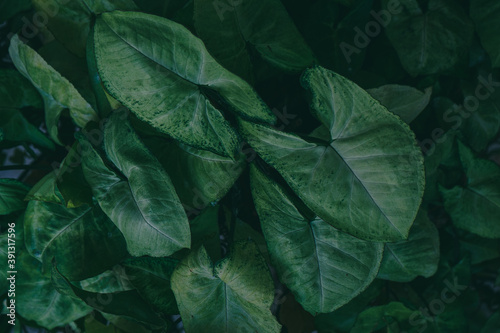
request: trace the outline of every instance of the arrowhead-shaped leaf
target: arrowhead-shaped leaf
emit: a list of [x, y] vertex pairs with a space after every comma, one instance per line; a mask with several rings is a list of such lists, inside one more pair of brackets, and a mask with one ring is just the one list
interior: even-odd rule
[[219, 107], [225, 105], [231, 110], [244, 117], [265, 122], [274, 122], [274, 117], [267, 107], [247, 83], [218, 64], [207, 51], [202, 41], [181, 25], [166, 19], [142, 13], [116, 11], [102, 14], [96, 21], [94, 38], [97, 66], [104, 84], [110, 94], [130, 109], [141, 119], [160, 131], [182, 142], [195, 147], [212, 151], [219, 154], [232, 156], [237, 149], [238, 139], [236, 133], [225, 119]]
[[309, 220], [302, 215], [290, 199], [278, 185], [252, 165], [251, 172], [252, 192], [264, 235], [268, 245], [270, 255], [280, 277], [281, 282], [291, 289], [299, 303], [312, 314], [331, 312], [350, 301], [367, 287], [376, 276], [382, 259], [383, 244], [360, 240], [346, 233], [337, 230], [319, 218]]
[[265, 126], [243, 121], [239, 122], [242, 132], [250, 144], [264, 160], [276, 169], [300, 198], [321, 218], [336, 228], [363, 239], [381, 241], [394, 241], [406, 239], [419, 207], [424, 189], [424, 175], [422, 155], [408, 126], [382, 106], [357, 85], [338, 75], [319, 67], [307, 71], [302, 82], [312, 94], [312, 107], [319, 120], [328, 128], [329, 142], [312, 143], [292, 134], [284, 133]]
[[171, 283], [183, 321], [184, 327], [187, 333], [200, 332], [258, 332], [262, 333], [279, 332], [281, 327], [271, 313], [270, 309], [274, 296], [274, 287], [266, 264], [253, 242], [235, 243], [230, 256], [221, 261], [214, 266], [203, 246], [194, 251], [182, 261], [173, 273]]
[[156, 257], [163, 256], [168, 256], [180, 249], [190, 247], [190, 233], [188, 220], [170, 179], [161, 166], [157, 159], [148, 151], [130, 125], [119, 112], [115, 112], [111, 117], [105, 127], [105, 149], [110, 160], [123, 175], [119, 175], [108, 167], [100, 156], [86, 140], [81, 140], [83, 151], [83, 169], [86, 180], [91, 185], [93, 193], [103, 210], [118, 227], [126, 239], [128, 251], [135, 256], [147, 255]]

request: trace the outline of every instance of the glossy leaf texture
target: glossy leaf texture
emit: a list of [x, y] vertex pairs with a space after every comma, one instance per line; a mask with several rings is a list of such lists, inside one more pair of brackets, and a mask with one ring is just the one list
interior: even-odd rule
[[82, 280], [99, 274], [115, 265], [127, 256], [125, 240], [120, 232], [98, 206], [83, 206], [76, 208], [67, 208], [61, 205], [39, 201], [31, 201], [28, 206], [25, 217], [25, 241], [28, 252], [43, 263], [44, 272], [50, 272], [52, 267], [52, 259], [55, 258], [61, 271], [71, 280]]
[[362, 239], [380, 241], [394, 241], [406, 239], [420, 204], [424, 188], [423, 157], [416, 145], [414, 135], [404, 123], [352, 82], [326, 69], [318, 67], [307, 71], [303, 79], [303, 84], [312, 94], [311, 106], [316, 116], [329, 131], [329, 141], [322, 143], [309, 142], [295, 135], [281, 132], [266, 126], [240, 121], [241, 130], [248, 142], [265, 161], [276, 169], [300, 198], [322, 219], [336, 228]]
[[314, 58], [313, 53], [305, 42], [289, 16], [285, 8], [279, 0], [269, 0], [241, 1], [233, 6], [220, 2], [197, 0], [194, 3], [194, 22], [197, 33], [204, 42], [212, 55], [226, 68], [251, 82], [253, 72], [250, 47], [255, 49], [260, 56], [272, 65], [290, 72], [298, 72], [313, 64]]
[[235, 244], [229, 256], [214, 265], [211, 261], [204, 247], [196, 249], [182, 261], [173, 273], [171, 283], [183, 321], [184, 327], [187, 333], [208, 331], [213, 332], [280, 332], [281, 327], [271, 313], [270, 307], [274, 297], [274, 287], [266, 264], [253, 242], [241, 242]]
[[23, 250], [18, 254], [16, 263], [18, 271], [16, 278], [16, 295], [15, 300], [16, 308], [16, 312], [25, 319], [34, 321], [39, 325], [48, 329], [52, 329], [59, 326], [63, 326], [91, 312], [91, 308], [86, 305], [83, 301], [74, 299], [65, 295], [60, 294], [53, 286], [50, 277], [41, 273], [42, 265], [38, 260], [30, 256], [27, 251]]
[[0, 215], [6, 215], [24, 209], [26, 205], [24, 199], [30, 189], [29, 187], [18, 181], [13, 179], [0, 179]]
[[101, 207], [126, 238], [128, 252], [135, 256], [147, 255], [156, 257], [167, 256], [181, 249], [190, 247], [190, 233], [188, 220], [170, 179], [163, 169], [158, 161], [147, 149], [127, 121], [126, 113], [116, 111], [110, 118], [104, 129], [104, 146], [108, 157], [114, 168], [108, 167], [105, 161], [87, 140], [81, 139], [83, 154], [83, 170], [85, 177]]
[[370, 95], [384, 106], [391, 112], [399, 116], [407, 124], [411, 123], [427, 106], [430, 100], [432, 92], [432, 88], [427, 88], [424, 93], [410, 86], [396, 85], [389, 84], [377, 88], [366, 90]]
[[54, 141], [60, 143], [58, 136], [58, 123], [61, 113], [65, 108], [69, 109], [70, 116], [77, 125], [83, 128], [90, 121], [98, 119], [97, 115], [91, 106], [80, 94], [70, 82], [55, 70], [38, 54], [31, 48], [22, 42], [16, 34], [11, 40], [9, 51], [11, 57], [16, 67], [37, 89], [43, 97], [45, 108], [45, 119], [49, 134]]
[[[391, 16], [391, 20], [386, 29], [387, 36], [396, 50], [405, 70], [412, 76], [434, 74], [452, 70], [457, 65], [467, 60], [467, 53], [473, 38], [473, 24], [463, 9], [451, 0], [429, 0], [425, 12], [420, 6], [420, 2], [416, 0], [406, 0], [400, 2], [399, 13]], [[384, 9], [388, 9], [391, 0], [383, 0]]]
[[459, 185], [449, 189], [440, 186], [441, 193], [443, 196], [445, 209], [450, 214], [454, 224], [458, 227], [485, 238], [500, 238], [500, 226], [497, 217], [500, 216], [500, 167], [491, 161], [479, 158], [466, 146], [459, 141], [458, 145], [461, 159], [467, 178], [467, 183], [464, 187]]
[[271, 258], [278, 272], [281, 282], [291, 289], [297, 300], [306, 310], [312, 314], [331, 312], [350, 301], [368, 286], [375, 278], [379, 269], [383, 251], [383, 244], [361, 240], [338, 230], [317, 217], [311, 220], [304, 217], [290, 199], [278, 185], [252, 165], [251, 172], [252, 194], [269, 250]]
[[497, 32], [500, 27], [500, 22], [498, 18], [500, 14], [500, 3], [493, 0], [472, 0], [470, 3], [470, 16], [474, 22], [477, 33], [479, 36], [482, 44], [486, 51], [487, 51], [492, 63], [493, 67], [500, 67], [500, 37]]
[[96, 21], [94, 38], [97, 67], [106, 88], [112, 96], [125, 105], [142, 120], [148, 123], [161, 132], [169, 135], [175, 139], [194, 147], [212, 151], [220, 155], [231, 156], [236, 152], [238, 141], [237, 134], [224, 117], [219, 105], [225, 105], [224, 109], [250, 119], [267, 122], [274, 122], [274, 117], [268, 108], [247, 83], [218, 64], [206, 49], [202, 41], [196, 37], [183, 26], [172, 21], [143, 13], [115, 11], [111, 13], [103, 13]]
[[377, 277], [383, 279], [399, 282], [409, 282], [419, 276], [428, 277], [432, 276], [437, 270], [440, 256], [439, 241], [439, 236], [438, 231], [432, 222], [428, 219], [426, 211], [420, 210], [412, 227], [409, 236], [407, 240], [393, 243], [386, 243], [385, 246], [383, 259]]

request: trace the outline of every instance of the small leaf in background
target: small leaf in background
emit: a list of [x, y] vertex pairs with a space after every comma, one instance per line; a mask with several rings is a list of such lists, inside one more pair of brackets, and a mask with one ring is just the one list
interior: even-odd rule
[[357, 239], [350, 235], [337, 230], [319, 218], [310, 221], [301, 214], [279, 186], [252, 165], [251, 175], [252, 192], [272, 261], [277, 269], [280, 279], [294, 294], [296, 299], [308, 312], [313, 314], [330, 312], [347, 303], [367, 287], [376, 276], [382, 259], [383, 245]]
[[500, 15], [500, 2], [493, 0], [470, 0], [470, 16], [474, 22], [477, 33], [485, 50], [488, 52], [493, 67], [500, 67], [500, 35], [497, 33], [500, 28], [500, 22], [498, 18]]
[[29, 187], [18, 181], [13, 179], [0, 179], [0, 215], [6, 215], [12, 213], [16, 211], [23, 210], [26, 206], [26, 202], [24, 202], [24, 198], [28, 193], [30, 189]]
[[459, 141], [458, 146], [462, 163], [467, 177], [467, 186], [458, 186], [448, 189], [441, 187], [440, 190], [443, 196], [446, 211], [450, 214], [454, 224], [458, 227], [483, 237], [490, 238], [500, 238], [500, 226], [497, 219], [500, 214], [500, 167], [491, 161], [479, 158], [467, 147]]
[[437, 229], [432, 222], [428, 219], [426, 211], [420, 210], [411, 229], [407, 240], [398, 242], [385, 244], [383, 259], [377, 277], [383, 279], [400, 282], [408, 282], [414, 279], [418, 276], [429, 277], [435, 273], [438, 267], [440, 250], [439, 247], [439, 237]]
[[224, 67], [252, 83], [253, 70], [249, 47], [254, 48], [261, 57], [272, 65], [284, 70], [297, 73], [313, 64], [314, 56], [290, 18], [284, 7], [279, 0], [258, 0], [238, 3], [233, 6], [224, 7], [215, 5], [212, 1], [194, 0], [194, 20], [196, 31], [206, 45], [208, 50]]
[[[83, 150], [83, 172], [100, 206], [122, 233], [127, 241], [127, 248], [130, 254], [137, 256], [148, 255], [156, 257], [171, 255], [178, 250], [190, 247], [190, 233], [188, 220], [170, 179], [163, 169], [158, 161], [147, 149], [133, 130], [127, 120], [123, 117], [124, 113], [115, 112], [106, 125], [104, 135], [105, 149], [110, 162], [115, 166], [112, 171], [105, 163], [103, 159], [85, 139], [79, 140]], [[117, 167], [121, 174], [114, 172]]]
[[42, 57], [31, 48], [22, 42], [16, 34], [11, 40], [9, 51], [11, 57], [16, 67], [26, 78], [30, 80], [40, 93], [44, 100], [46, 118], [46, 124], [51, 138], [58, 143], [61, 143], [58, 137], [58, 123], [60, 115], [65, 108], [69, 109], [70, 116], [78, 126], [83, 127], [90, 121], [97, 120], [97, 115], [88, 102], [83, 99], [83, 98], [69, 81], [63, 77], [42, 59]]
[[[420, 6], [420, 1], [414, 0], [407, 0], [399, 3], [400, 13], [392, 16], [390, 22], [385, 31], [388, 37], [398, 54], [401, 62], [406, 71], [412, 76], [434, 74], [452, 70], [456, 66], [466, 61], [468, 50], [472, 42], [473, 34], [473, 24], [463, 9], [452, 0], [428, 0], [427, 10], [423, 10]], [[394, 2], [391, 0], [383, 0], [384, 9], [388, 9], [389, 4]]]
[[317, 117], [329, 130], [329, 141], [322, 143], [311, 143], [291, 134], [281, 132], [264, 126], [242, 121], [240, 126], [243, 134], [250, 144], [262, 158], [279, 172], [299, 197], [321, 218], [338, 229], [367, 240], [390, 241], [406, 239], [419, 207], [424, 187], [424, 174], [422, 157], [411, 131], [400, 119], [390, 113], [363, 90], [350, 81], [330, 71], [317, 67], [307, 71], [303, 79], [303, 84], [313, 95], [312, 107]]
[[408, 124], [412, 122], [426, 107], [429, 103], [432, 92], [432, 88], [427, 88], [424, 93], [410, 86], [394, 85], [385, 85], [377, 88], [366, 90], [373, 98], [377, 100], [391, 112], [399, 116], [402, 120]]
[[223, 156], [233, 156], [237, 149], [238, 139], [235, 132], [218, 108], [220, 102], [239, 115], [258, 121], [273, 122], [274, 118], [267, 107], [247, 83], [218, 64], [207, 51], [203, 43], [182, 26], [174, 22], [154, 16], [140, 13], [119, 11], [103, 14], [97, 19], [94, 36], [97, 67], [106, 88], [110, 94], [126, 106], [140, 118], [161, 132], [194, 147], [212, 151]]
[[25, 224], [26, 245], [28, 252], [42, 262], [44, 272], [50, 272], [52, 265], [52, 258], [56, 258], [60, 271], [72, 280], [82, 280], [99, 274], [121, 261], [127, 254], [125, 241], [120, 232], [99, 207], [83, 206], [76, 208], [67, 208], [61, 205], [39, 201], [31, 201], [26, 211]]
[[270, 307], [274, 297], [272, 281], [266, 264], [253, 242], [241, 242], [235, 244], [229, 256], [214, 265], [203, 247], [196, 249], [179, 264], [172, 276], [172, 286], [183, 321], [184, 327], [187, 333], [196, 332], [233, 332], [256, 331], [264, 333], [271, 332], [280, 332], [280, 326], [270, 312]]
[[389, 304], [370, 308], [361, 313], [358, 317], [354, 326], [350, 332], [355, 333], [359, 333], [372, 332], [387, 328], [387, 332], [400, 332], [411, 327], [409, 318], [415, 313], [399, 302], [391, 302]]

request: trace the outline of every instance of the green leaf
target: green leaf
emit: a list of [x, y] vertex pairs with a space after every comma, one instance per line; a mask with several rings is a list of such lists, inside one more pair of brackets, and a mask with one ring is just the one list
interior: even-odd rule
[[116, 112], [110, 118], [105, 126], [104, 135], [105, 149], [109, 159], [123, 175], [119, 175], [108, 167], [104, 161], [88, 142], [82, 139], [80, 141], [83, 151], [83, 170], [85, 177], [101, 207], [123, 234], [127, 242], [127, 248], [130, 254], [137, 256], [147, 255], [157, 257], [170, 255], [180, 249], [190, 247], [190, 234], [188, 220], [170, 179], [157, 160], [146, 148], [135, 133], [123, 114]]
[[43, 108], [43, 102], [39, 93], [31, 83], [31, 82], [24, 77], [18, 71], [9, 69], [2, 69], [0, 72], [0, 108], [13, 108], [20, 109], [24, 107], [32, 106], [36, 108]]
[[409, 282], [419, 276], [428, 277], [432, 276], [437, 270], [440, 256], [439, 247], [439, 237], [437, 229], [432, 222], [428, 219], [426, 211], [420, 210], [412, 227], [409, 236], [407, 240], [393, 243], [386, 243], [383, 258], [377, 278], [400, 282]]
[[459, 141], [458, 142], [460, 157], [467, 176], [467, 185], [463, 187], [461, 186], [456, 186], [450, 189], [439, 187], [443, 196], [445, 209], [450, 214], [454, 224], [460, 228], [486, 238], [500, 238], [500, 226], [497, 222], [497, 217], [500, 216], [500, 167], [493, 162], [475, 157], [473, 152], [467, 147]]
[[493, 313], [485, 324], [481, 331], [481, 333], [496, 333], [500, 332], [500, 311], [495, 311], [497, 312]]
[[0, 5], [0, 22], [3, 22], [8, 20], [17, 14], [21, 12], [29, 10], [31, 7], [31, 1], [29, 0], [3, 0]]
[[135, 258], [127, 259], [123, 264], [127, 275], [130, 281], [138, 291], [140, 295], [160, 312], [164, 314], [173, 315], [178, 313], [178, 310], [174, 294], [170, 287], [170, 280], [173, 272], [179, 260], [167, 258], [155, 258], [143, 257], [141, 258]]
[[11, 40], [9, 52], [13, 62], [16, 67], [37, 89], [44, 99], [46, 124], [51, 138], [58, 143], [60, 143], [58, 136], [58, 121], [62, 111], [66, 108], [68, 109], [71, 117], [77, 125], [83, 128], [90, 121], [98, 119], [96, 113], [91, 106], [78, 92], [70, 82], [56, 71], [39, 55], [32, 49], [22, 42], [16, 34]]
[[253, 47], [267, 61], [272, 65], [287, 71], [298, 72], [310, 66], [314, 61], [312, 52], [304, 41], [280, 0], [258, 0], [240, 3], [232, 6], [222, 1], [215, 2], [200, 0], [194, 0], [194, 20], [197, 33], [204, 42], [212, 55], [227, 69], [251, 82], [252, 74], [252, 63], [248, 48]]
[[91, 308], [83, 302], [61, 294], [53, 287], [50, 277], [45, 276], [41, 272], [41, 263], [36, 259], [32, 257], [25, 251], [21, 251], [17, 257], [18, 272], [16, 278], [16, 294], [15, 298], [16, 310], [19, 315], [28, 320], [33, 320], [39, 325], [48, 329], [52, 329], [58, 326], [63, 326], [91, 312]]
[[196, 248], [203, 245], [210, 257], [214, 260], [220, 259], [221, 253], [221, 247], [220, 234], [218, 220], [220, 206], [219, 205], [212, 207], [208, 207], [190, 222], [192, 241], [191, 239], [192, 248]]
[[252, 192], [264, 235], [267, 242], [272, 262], [274, 263], [281, 280], [294, 294], [296, 299], [306, 310], [312, 314], [331, 312], [350, 301], [367, 287], [376, 276], [382, 259], [383, 244], [369, 242], [357, 239], [350, 235], [337, 230], [319, 218], [309, 220], [303, 216], [279, 186], [252, 165], [251, 172]]
[[24, 209], [26, 205], [24, 199], [30, 189], [29, 187], [18, 181], [13, 179], [0, 179], [0, 215], [6, 215], [11, 213], [17, 211]]
[[80, 57], [84, 57], [85, 53], [86, 43], [93, 17], [93, 13], [96, 14], [117, 9], [128, 10], [135, 10], [137, 7], [132, 0], [79, 0], [75, 1], [61, 0], [46, 1], [44, 0], [32, 0], [36, 10], [48, 16], [46, 27], [51, 34], [69, 50]]
[[169, 20], [142, 13], [116, 11], [111, 13], [103, 13], [96, 21], [94, 38], [97, 66], [105, 86], [109, 93], [126, 106], [141, 119], [160, 131], [182, 142], [200, 149], [209, 150], [221, 155], [232, 156], [237, 149], [238, 141], [236, 133], [216, 105], [222, 104], [243, 117], [266, 122], [273, 122], [275, 117], [247, 83], [218, 64], [207, 51], [203, 43], [182, 26]]
[[31, 200], [26, 211], [25, 223], [26, 245], [28, 252], [42, 262], [44, 271], [51, 271], [52, 258], [55, 258], [62, 273], [72, 280], [82, 280], [94, 276], [103, 272], [119, 262], [127, 255], [125, 241], [120, 232], [99, 207], [84, 206], [71, 209], [57, 204]]
[[373, 98], [377, 100], [391, 112], [399, 116], [402, 120], [408, 124], [412, 122], [426, 107], [429, 103], [432, 92], [432, 88], [427, 88], [424, 93], [412, 87], [394, 84], [389, 84], [377, 88], [366, 90]]
[[424, 174], [422, 156], [415, 142], [414, 135], [404, 123], [373, 99], [355, 84], [332, 72], [317, 67], [306, 72], [302, 82], [313, 94], [312, 107], [316, 115], [329, 130], [329, 142], [321, 143], [308, 142], [294, 135], [285, 133], [260, 125], [240, 121], [241, 130], [247, 140], [262, 158], [279, 172], [299, 197], [322, 219], [336, 228], [363, 239], [381, 241], [395, 241], [407, 238], [411, 226], [419, 208], [424, 188]]
[[[391, 20], [385, 30], [388, 37], [398, 54], [403, 67], [411, 76], [435, 74], [451, 70], [457, 65], [464, 62], [467, 58], [473, 35], [473, 26], [471, 21], [459, 4], [452, 0], [429, 0], [426, 11], [421, 10], [418, 0], [405, 0], [400, 2], [401, 13], [390, 16]], [[393, 0], [383, 0], [384, 9], [388, 9], [389, 4]]]
[[26, 201], [33, 200], [53, 203], [60, 204], [64, 204], [64, 200], [60, 192], [57, 187], [57, 170], [54, 170], [46, 175], [33, 186], [25, 198]]
[[160, 327], [165, 326], [165, 322], [153, 311], [147, 302], [145, 302], [136, 290], [132, 290], [113, 293], [95, 293], [86, 291], [77, 287], [70, 282], [57, 268], [55, 260], [53, 263], [51, 280], [58, 292], [75, 300], [82, 300], [91, 307], [102, 312], [118, 315], [122, 315], [156, 327]]
[[236, 243], [229, 256], [214, 266], [203, 247], [194, 251], [179, 264], [172, 276], [171, 285], [174, 292], [186, 332], [252, 332], [256, 331], [264, 333], [269, 332], [280, 332], [281, 327], [271, 313], [270, 307], [274, 297], [274, 287], [266, 264], [253, 242]]
[[392, 302], [385, 305], [372, 307], [362, 312], [358, 317], [355, 325], [350, 332], [355, 333], [375, 332], [387, 327], [387, 332], [399, 332], [403, 329], [413, 328], [409, 332], [414, 332], [415, 328], [411, 327], [409, 319], [414, 312], [406, 307], [403, 303], [397, 302]]
[[206, 150], [201, 150], [181, 144], [171, 142], [157, 141], [156, 139], [148, 145], [163, 166], [170, 177], [178, 195], [185, 208], [189, 210], [200, 210], [209, 204], [220, 200], [228, 191], [244, 170], [246, 166], [245, 160], [242, 154], [237, 155], [235, 160], [230, 158], [221, 156]]
[[55, 147], [54, 143], [37, 129], [34, 125], [27, 121], [26, 119], [19, 110], [15, 109], [0, 108], [0, 128], [3, 132], [5, 140], [16, 142], [29, 142], [41, 147], [53, 150]]
[[500, 2], [493, 0], [472, 0], [470, 3], [470, 15], [475, 25], [476, 31], [480, 38], [482, 44], [484, 48], [489, 54], [493, 67], [500, 67], [500, 37], [497, 32], [500, 27]]

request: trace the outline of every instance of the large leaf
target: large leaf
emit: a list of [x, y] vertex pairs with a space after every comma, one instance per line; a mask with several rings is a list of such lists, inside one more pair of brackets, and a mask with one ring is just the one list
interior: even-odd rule
[[437, 229], [427, 216], [427, 212], [420, 210], [412, 227], [409, 235], [408, 240], [392, 243], [385, 243], [384, 255], [377, 278], [400, 282], [408, 282], [414, 279], [418, 276], [429, 277], [433, 275], [437, 270], [440, 256], [439, 247], [439, 237]]
[[0, 128], [3, 132], [5, 141], [6, 140], [18, 143], [25, 142], [32, 143], [41, 147], [53, 150], [55, 147], [54, 143], [43, 134], [32, 124], [26, 120], [26, 119], [19, 110], [15, 109], [0, 108]]
[[362, 312], [358, 317], [355, 325], [350, 332], [357, 333], [374, 332], [386, 328], [386, 332], [401, 332], [401, 329], [409, 329], [409, 332], [417, 332], [416, 328], [411, 325], [415, 320], [410, 320], [415, 312], [408, 308], [403, 303], [397, 302], [392, 302], [385, 305], [372, 307]]
[[483, 46], [488, 53], [490, 57], [493, 67], [500, 67], [500, 35], [497, 33], [500, 28], [500, 2], [493, 0], [470, 0], [470, 15], [475, 25], [476, 30]]
[[90, 105], [78, 92], [70, 82], [56, 71], [39, 55], [32, 49], [22, 42], [16, 34], [11, 40], [9, 51], [11, 57], [16, 67], [37, 89], [44, 99], [46, 124], [50, 135], [53, 140], [60, 143], [58, 136], [58, 121], [62, 111], [67, 108], [72, 118], [77, 125], [83, 128], [90, 120], [97, 120], [97, 115]]
[[400, 117], [404, 121], [409, 124], [411, 122], [423, 111], [428, 104], [430, 100], [432, 89], [428, 88], [424, 93], [410, 86], [391, 84], [389, 85], [385, 85], [377, 88], [366, 90], [370, 95], [377, 100], [390, 111]]
[[181, 249], [190, 247], [190, 234], [188, 220], [170, 179], [163, 169], [158, 161], [146, 148], [135, 133], [126, 119], [122, 118], [123, 114], [116, 112], [111, 117], [105, 127], [105, 149], [110, 160], [123, 175], [119, 175], [110, 169], [99, 155], [88, 142], [82, 139], [83, 159], [83, 171], [87, 182], [91, 185], [93, 193], [103, 210], [122, 232], [126, 240], [128, 251], [135, 256], [147, 255], [152, 256], [167, 256]]
[[123, 264], [125, 267], [125, 271], [130, 281], [137, 289], [143, 298], [153, 305], [161, 312], [165, 314], [173, 315], [178, 313], [175, 297], [170, 287], [170, 282], [171, 276], [178, 262], [177, 260], [166, 258], [155, 258], [144, 257], [140, 258], [135, 258], [127, 259]]
[[360, 240], [348, 234], [337, 230], [319, 218], [310, 220], [303, 216], [279, 186], [252, 165], [251, 172], [252, 193], [261, 224], [268, 246], [271, 258], [280, 277], [281, 282], [291, 289], [299, 303], [308, 311], [313, 314], [330, 312], [347, 303], [367, 287], [376, 276], [382, 259], [383, 244]]
[[87, 38], [93, 17], [93, 14], [98, 14], [102, 12], [118, 9], [125, 10], [133, 10], [138, 9], [132, 0], [80, 0], [76, 1], [58, 0], [47, 1], [45, 0], [32, 0], [33, 4], [38, 11], [49, 16], [46, 26], [47, 30], [51, 34], [73, 53], [84, 58]]
[[[421, 9], [417, 0], [405, 0], [400, 2], [401, 12], [392, 16], [389, 24], [385, 30], [388, 37], [398, 54], [404, 68], [411, 76], [435, 74], [453, 69], [456, 65], [466, 60], [473, 35], [473, 25], [463, 9], [452, 0], [429, 0], [426, 12]], [[393, 0], [382, 0], [385, 9], [392, 5]]]
[[459, 141], [459, 147], [460, 157], [467, 176], [467, 185], [464, 187], [460, 186], [456, 186], [450, 189], [440, 187], [444, 200], [445, 209], [450, 214], [454, 224], [460, 228], [486, 238], [500, 238], [500, 224], [497, 222], [500, 215], [500, 167], [491, 161], [477, 158], [471, 150]]
[[332, 72], [317, 67], [306, 72], [302, 82], [312, 93], [313, 98], [312, 107], [317, 117], [328, 129], [330, 141], [316, 143], [308, 142], [294, 135], [281, 132], [265, 126], [241, 121], [242, 132], [250, 144], [264, 160], [276, 169], [300, 198], [322, 219], [337, 228], [362, 239], [384, 241], [395, 241], [407, 238], [409, 230], [417, 213], [424, 190], [424, 176], [422, 156], [416, 145], [413, 133], [400, 119], [389, 112], [355, 84]]
[[267, 122], [274, 122], [274, 117], [266, 106], [247, 83], [218, 64], [207, 51], [203, 43], [183, 26], [169, 20], [142, 13], [116, 11], [111, 13], [104, 13], [97, 19], [94, 38], [97, 66], [102, 79], [110, 94], [134, 112], [140, 119], [145, 121], [161, 132], [192, 146], [212, 151], [222, 155], [231, 155], [235, 153], [238, 142], [236, 134], [217, 106], [221, 104], [227, 105], [229, 109], [244, 117]]
[[51, 271], [52, 259], [55, 257], [61, 271], [72, 280], [80, 280], [94, 276], [108, 269], [127, 256], [125, 240], [118, 229], [98, 207], [83, 206], [76, 208], [67, 208], [61, 205], [39, 201], [31, 201], [26, 211], [25, 223], [26, 245], [28, 252], [42, 262], [44, 271]]
[[18, 181], [13, 179], [0, 179], [0, 215], [6, 215], [16, 211], [24, 209], [26, 205], [24, 199], [27, 194], [30, 188]]
[[253, 242], [235, 243], [230, 256], [219, 262], [214, 267], [203, 246], [194, 251], [179, 264], [172, 276], [171, 283], [183, 321], [184, 327], [187, 333], [198, 332], [280, 332], [280, 326], [271, 313], [270, 307], [274, 297], [274, 290], [272, 281], [265, 262], [258, 252], [256, 246]]
[[194, 19], [196, 31], [214, 57], [228, 69], [246, 79], [251, 78], [252, 68], [248, 46], [254, 47], [263, 58], [273, 65], [287, 71], [300, 71], [311, 65], [313, 61], [313, 54], [298, 31], [283, 5], [279, 0], [259, 0], [242, 2], [234, 6], [229, 6], [220, 2], [216, 3], [202, 0], [194, 0]]
[[32, 257], [25, 251], [21, 251], [17, 257], [18, 273], [16, 279], [16, 294], [15, 298], [16, 310], [20, 316], [26, 319], [35, 321], [39, 325], [48, 329], [52, 329], [58, 326], [63, 326], [91, 312], [91, 308], [83, 302], [61, 294], [54, 288], [49, 277], [41, 273], [41, 268], [42, 264], [36, 259]]

